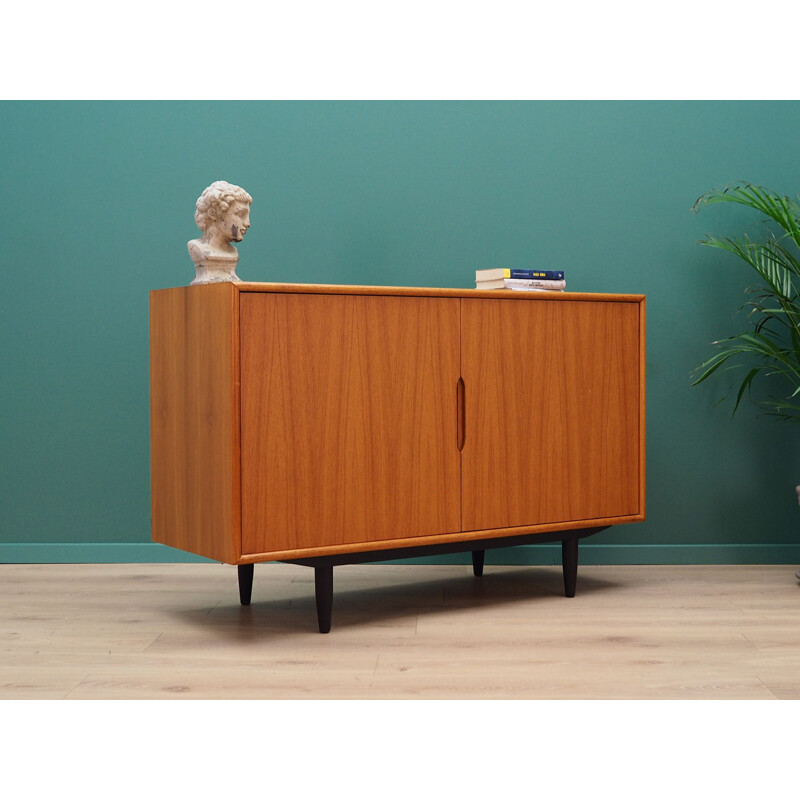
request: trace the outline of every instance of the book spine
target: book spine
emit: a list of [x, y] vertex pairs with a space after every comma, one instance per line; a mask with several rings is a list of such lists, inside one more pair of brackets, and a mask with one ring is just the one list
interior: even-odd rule
[[505, 278], [526, 279], [564, 280], [564, 270], [542, 270], [524, 269], [494, 268], [496, 269], [480, 270], [476, 270], [476, 281], [481, 281], [501, 279]]
[[518, 288], [522, 289], [527, 288], [537, 288], [555, 290], [564, 290], [567, 283], [563, 280], [550, 280], [528, 279], [505, 279], [504, 283], [506, 288], [513, 289]]
[[514, 279], [530, 279], [553, 280], [564, 280], [564, 272], [561, 270], [535, 270], [509, 269], [504, 277]]

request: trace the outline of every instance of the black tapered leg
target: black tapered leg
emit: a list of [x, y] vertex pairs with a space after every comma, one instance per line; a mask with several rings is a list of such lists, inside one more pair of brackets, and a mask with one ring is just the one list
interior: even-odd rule
[[333, 566], [315, 566], [315, 592], [319, 631], [321, 633], [328, 633], [331, 628], [332, 607], [333, 593]]
[[251, 599], [254, 571], [254, 564], [246, 564], [244, 565], [238, 565], [238, 575], [240, 602], [242, 606], [249, 606]]
[[578, 563], [578, 548], [579, 540], [576, 538], [562, 540], [562, 565], [565, 594], [566, 597], [574, 597], [576, 592], [577, 573]]
[[485, 550], [472, 550], [472, 557], [473, 573], [475, 577], [479, 577], [483, 575]]

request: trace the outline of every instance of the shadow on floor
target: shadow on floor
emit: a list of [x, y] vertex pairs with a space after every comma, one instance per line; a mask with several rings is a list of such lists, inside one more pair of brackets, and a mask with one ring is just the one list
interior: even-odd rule
[[[413, 627], [418, 617], [461, 611], [477, 610], [534, 601], [543, 607], [555, 602], [571, 602], [565, 595], [561, 567], [494, 567], [488, 564], [482, 577], [474, 577], [463, 567], [394, 567], [391, 571], [344, 564], [334, 569], [333, 619], [331, 633], [364, 626], [394, 628]], [[264, 594], [269, 594], [268, 576], [260, 579], [256, 566], [251, 606], [239, 605], [235, 571], [231, 573], [231, 595], [204, 614], [197, 609], [173, 611], [183, 622], [211, 629], [236, 639], [248, 639], [276, 633], [306, 634], [318, 631], [314, 591], [314, 570], [307, 567], [284, 565], [298, 571], [290, 584], [283, 582], [278, 590], [283, 596], [263, 599]], [[577, 593], [580, 597], [616, 588], [614, 582], [578, 573]], [[431, 580], [430, 569], [437, 569], [437, 577]]]

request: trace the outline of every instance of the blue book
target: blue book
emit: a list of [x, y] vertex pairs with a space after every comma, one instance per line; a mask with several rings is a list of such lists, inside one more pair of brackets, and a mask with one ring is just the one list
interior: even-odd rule
[[509, 278], [522, 279], [559, 280], [564, 280], [564, 270], [543, 270], [525, 269], [493, 268], [495, 269], [476, 270], [476, 282]]

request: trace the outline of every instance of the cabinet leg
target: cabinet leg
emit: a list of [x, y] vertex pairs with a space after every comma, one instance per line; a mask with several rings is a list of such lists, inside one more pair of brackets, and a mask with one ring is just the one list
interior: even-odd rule
[[321, 633], [328, 633], [331, 628], [332, 607], [333, 595], [333, 566], [315, 566], [315, 592], [319, 631]]
[[574, 597], [576, 592], [577, 573], [578, 563], [578, 548], [579, 540], [576, 538], [562, 540], [562, 565], [565, 594], [566, 597]]
[[483, 575], [485, 550], [472, 550], [472, 557], [473, 573], [475, 577], [479, 577]]
[[238, 577], [240, 601], [241, 605], [246, 606], [250, 605], [251, 599], [254, 571], [254, 564], [247, 564], [243, 565], [238, 565]]

